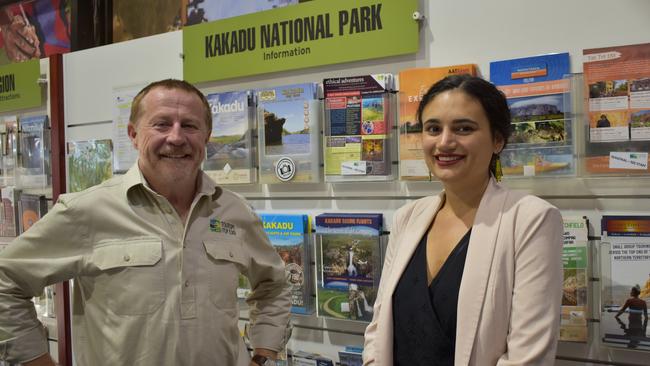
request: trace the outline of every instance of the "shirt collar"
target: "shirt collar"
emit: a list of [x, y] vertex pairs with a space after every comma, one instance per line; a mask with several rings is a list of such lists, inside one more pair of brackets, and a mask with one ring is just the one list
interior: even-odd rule
[[[146, 180], [139, 168], [137, 160], [134, 165], [124, 174], [123, 178], [126, 195], [133, 188], [137, 186], [143, 186], [148, 191], [155, 193]], [[212, 179], [200, 169], [199, 174], [199, 180], [200, 184], [197, 190], [197, 195], [200, 196], [206, 195], [208, 196], [220, 194], [220, 189]]]

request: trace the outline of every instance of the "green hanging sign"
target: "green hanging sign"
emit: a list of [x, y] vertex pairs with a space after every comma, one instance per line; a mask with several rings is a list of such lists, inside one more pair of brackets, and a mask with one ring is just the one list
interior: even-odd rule
[[418, 0], [317, 0], [299, 4], [187, 27], [183, 28], [184, 80], [194, 83], [347, 62], [413, 53], [417, 53], [419, 44], [418, 21], [414, 19]]
[[41, 106], [41, 88], [38, 83], [38, 79], [40, 75], [40, 60], [35, 59], [27, 61], [0, 66], [0, 112], [4, 112]]

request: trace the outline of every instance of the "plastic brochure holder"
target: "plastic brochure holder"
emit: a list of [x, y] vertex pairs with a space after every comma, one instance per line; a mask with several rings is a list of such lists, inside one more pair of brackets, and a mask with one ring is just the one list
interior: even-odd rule
[[650, 240], [648, 240], [650, 232], [650, 216], [603, 216], [602, 223], [602, 241], [599, 248], [600, 254], [600, 278], [601, 282], [600, 305], [600, 320], [599, 324], [601, 344], [608, 347], [631, 349], [639, 351], [650, 351], [650, 339], [647, 335], [647, 322], [644, 318], [644, 313], [639, 306], [639, 302], [645, 302], [646, 306], [650, 301], [650, 277], [648, 269], [650, 265]]
[[206, 96], [211, 108], [213, 119], [212, 133], [207, 146], [206, 160], [203, 165], [203, 170], [219, 184], [247, 184], [256, 182], [257, 178], [255, 166], [255, 145], [253, 141], [253, 130], [255, 114], [255, 110], [252, 106], [252, 100], [250, 91], [233, 91], [235, 92], [211, 93]]
[[44, 195], [21, 193], [18, 203], [18, 220], [19, 224], [18, 231], [21, 234], [27, 230], [48, 212], [48, 206], [46, 198]]
[[255, 95], [257, 106], [259, 165], [259, 182], [268, 184], [287, 183], [314, 183], [320, 181], [320, 129], [321, 103], [318, 98], [319, 91], [317, 83], [303, 83], [256, 90]]
[[590, 251], [588, 245], [588, 224], [586, 218], [572, 217], [564, 217], [564, 241], [562, 257], [563, 261], [563, 281], [560, 336], [559, 341], [576, 342], [585, 342], [589, 340], [588, 324], [589, 312], [591, 308], [589, 299], [591, 294], [589, 285], [590, 261]]
[[8, 116], [3, 118], [3, 120], [0, 124], [0, 139], [2, 160], [1, 167], [2, 174], [0, 178], [0, 186], [14, 186], [16, 183], [16, 169], [18, 157], [18, 124], [16, 116]]
[[109, 138], [104, 140], [72, 141], [67, 143], [67, 176], [68, 192], [78, 192], [100, 183], [112, 177], [113, 173], [113, 144]]
[[286, 277], [290, 288], [292, 313], [306, 315], [313, 313], [313, 285], [311, 259], [311, 221], [308, 215], [296, 214], [287, 214], [259, 213], [265, 232], [285, 264]]
[[19, 164], [17, 170], [18, 186], [23, 189], [44, 189], [50, 186], [51, 175], [50, 172], [50, 131], [47, 116], [40, 115], [38, 116], [27, 116], [19, 118], [20, 131], [19, 158]]
[[2, 208], [1, 206], [2, 219], [0, 223], [0, 236], [5, 237], [16, 237], [19, 233], [18, 229], [19, 225], [18, 217], [17, 204], [21, 191], [14, 186], [5, 186], [0, 189], [0, 194], [2, 198]]
[[325, 181], [330, 182], [387, 181], [395, 179], [397, 169], [392, 168], [394, 144], [395, 100], [392, 74], [375, 74], [350, 77], [331, 78], [323, 80], [323, 88], [325, 100], [324, 136], [323, 140]]
[[583, 50], [583, 66], [584, 124], [586, 132], [585, 152], [583, 159], [585, 174], [592, 175], [621, 175], [634, 176], [650, 174], [650, 63], [648, 57], [650, 53], [650, 43], [645, 44], [618, 46]]
[[569, 53], [559, 53], [490, 62], [490, 80], [506, 95], [512, 118], [512, 131], [505, 148], [500, 155], [503, 174], [509, 178], [548, 176], [576, 176], [575, 112], [573, 114], [572, 87], [569, 57]]
[[381, 271], [380, 253], [382, 226], [382, 214], [365, 214], [325, 213], [315, 217], [316, 229], [316, 299], [317, 316], [324, 317], [369, 322], [373, 315], [373, 305], [377, 295]]

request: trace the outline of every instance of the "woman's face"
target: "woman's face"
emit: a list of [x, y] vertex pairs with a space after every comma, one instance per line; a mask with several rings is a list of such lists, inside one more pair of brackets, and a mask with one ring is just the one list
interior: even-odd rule
[[424, 107], [422, 115], [423, 126], [422, 143], [426, 162], [432, 174], [448, 187], [452, 185], [460, 187], [465, 186], [472, 188], [485, 183], [489, 176], [489, 165], [493, 154], [500, 152], [503, 146], [503, 138], [492, 136], [489, 121], [480, 102], [459, 89], [454, 89], [439, 94]]

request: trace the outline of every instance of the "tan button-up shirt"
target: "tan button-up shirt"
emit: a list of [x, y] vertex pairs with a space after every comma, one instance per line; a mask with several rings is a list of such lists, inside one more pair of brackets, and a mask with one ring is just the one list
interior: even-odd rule
[[239, 272], [249, 277], [253, 291], [248, 299], [252, 325], [250, 336], [253, 346], [279, 351], [286, 341], [285, 332], [289, 319], [290, 301], [283, 263], [269, 242], [259, 219], [241, 197], [219, 187], [203, 173], [200, 187], [185, 224], [166, 199], [149, 188], [136, 165], [125, 174], [82, 192], [64, 195], [47, 215], [0, 253], [0, 359], [18, 362], [34, 359], [46, 352], [46, 340], [30, 299], [42, 292], [45, 285], [75, 278], [72, 319], [74, 353], [78, 365], [235, 365], [239, 346], [237, 288]]

